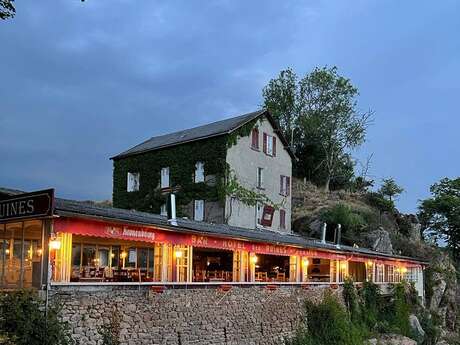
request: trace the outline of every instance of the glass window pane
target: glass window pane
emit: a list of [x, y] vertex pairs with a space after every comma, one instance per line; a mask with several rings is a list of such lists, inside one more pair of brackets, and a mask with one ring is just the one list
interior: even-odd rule
[[119, 266], [120, 256], [120, 247], [118, 246], [112, 246], [111, 259], [111, 267], [117, 268]]
[[109, 266], [109, 248], [103, 247], [99, 247], [98, 254], [98, 261], [97, 259], [98, 266], [102, 267], [106, 267]]
[[129, 267], [133, 268], [136, 267], [137, 253], [136, 248], [129, 248], [128, 253], [128, 255], [126, 259], [125, 267]]
[[147, 269], [148, 253], [148, 249], [146, 248], [139, 248], [138, 251], [138, 265], [137, 267], [141, 269]]
[[84, 245], [83, 248], [83, 256], [82, 265], [85, 266], [93, 267], [95, 266], [96, 256], [96, 246], [94, 245]]
[[80, 268], [81, 262], [81, 244], [74, 243], [72, 246], [72, 266], [75, 268]]
[[5, 250], [6, 255], [5, 266], [5, 278], [4, 276], [5, 287], [10, 288], [15, 288], [20, 287], [21, 270], [22, 236], [22, 223], [10, 223], [6, 225], [6, 231], [5, 235], [7, 239], [7, 247]]
[[150, 248], [148, 254], [148, 272], [151, 273], [152, 273], [150, 276], [153, 274], [154, 271], [154, 248]]

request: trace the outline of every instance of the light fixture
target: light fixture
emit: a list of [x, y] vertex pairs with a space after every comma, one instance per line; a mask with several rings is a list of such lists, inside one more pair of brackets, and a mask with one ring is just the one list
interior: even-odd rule
[[37, 249], [37, 255], [40, 256], [42, 255], [42, 249]]
[[373, 262], [372, 261], [368, 261], [367, 264], [368, 266], [372, 267], [373, 266]]
[[123, 260], [124, 259], [127, 257], [127, 254], [124, 250], [123, 252], [121, 252], [120, 256]]
[[52, 238], [49, 244], [49, 246], [51, 250], [59, 250], [61, 247], [61, 242], [59, 238], [54, 238], [53, 240]]
[[111, 253], [111, 258], [114, 258], [115, 256], [115, 254], [113, 253]]
[[6, 249], [5, 252], [5, 254], [9, 255], [10, 253], [10, 249]]
[[402, 273], [407, 273], [407, 268], [406, 267], [402, 267], [401, 270]]
[[305, 266], [305, 267], [309, 265], [309, 260], [308, 259], [304, 259], [302, 262], [303, 266]]
[[183, 252], [180, 250], [176, 250], [175, 253], [175, 257], [178, 258], [182, 258], [183, 256]]
[[341, 269], [345, 270], [347, 267], [347, 263], [346, 262], [342, 262], [340, 266], [341, 268]]
[[254, 265], [255, 264], [258, 262], [258, 257], [254, 255], [254, 256], [251, 257], [251, 261]]

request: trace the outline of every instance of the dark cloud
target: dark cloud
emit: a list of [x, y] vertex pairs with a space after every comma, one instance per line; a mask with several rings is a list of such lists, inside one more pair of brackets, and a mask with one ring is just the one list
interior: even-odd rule
[[357, 154], [360, 158], [374, 151], [373, 173], [376, 177], [393, 176], [405, 186], [408, 192], [399, 201], [403, 209], [414, 210], [417, 199], [426, 196], [428, 185], [443, 175], [456, 176], [460, 164], [454, 158], [460, 150], [455, 143], [460, 122], [456, 113], [457, 105], [460, 46], [455, 34], [459, 32], [459, 6], [456, 1], [445, 1], [441, 4], [362, 1], [347, 3], [339, 1], [146, 1], [111, 0], [19, 1], [15, 19], [0, 23], [0, 99], [0, 185], [26, 189], [54, 186], [63, 197], [102, 199], [111, 197], [111, 168], [109, 157], [153, 135], [196, 125], [257, 108], [261, 103], [261, 87], [281, 69], [290, 66], [303, 75], [317, 65], [337, 65], [361, 90], [360, 105], [364, 110], [371, 106], [376, 112], [376, 123], [370, 130], [368, 142]]

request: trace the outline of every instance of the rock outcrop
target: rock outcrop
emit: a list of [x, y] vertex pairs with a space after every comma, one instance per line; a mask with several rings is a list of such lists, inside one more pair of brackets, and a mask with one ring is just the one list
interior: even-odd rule
[[368, 341], [368, 345], [417, 345], [417, 342], [414, 340], [401, 335], [391, 334], [384, 334], [386, 335], [382, 335], [378, 338], [373, 338]]
[[365, 239], [366, 246], [371, 249], [376, 251], [389, 254], [393, 254], [393, 248], [389, 232], [382, 228], [384, 227], [379, 227], [378, 229], [370, 232], [366, 234]]

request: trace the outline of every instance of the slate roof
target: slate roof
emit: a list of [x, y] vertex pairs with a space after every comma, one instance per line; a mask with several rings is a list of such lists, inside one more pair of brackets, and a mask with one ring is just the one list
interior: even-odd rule
[[[68, 217], [79, 217], [83, 218], [150, 226], [157, 226], [163, 229], [177, 232], [192, 233], [196, 233], [213, 236], [244, 240], [281, 245], [287, 245], [310, 249], [315, 249], [333, 252], [359, 254], [377, 258], [386, 258], [399, 259], [419, 263], [426, 263], [425, 261], [414, 258], [403, 256], [393, 255], [377, 252], [364, 248], [358, 248], [342, 245], [338, 249], [336, 245], [329, 243], [322, 243], [318, 240], [305, 238], [296, 234], [284, 234], [268, 230], [250, 229], [236, 227], [223, 224], [213, 224], [178, 218], [177, 220], [178, 226], [174, 226], [170, 224], [165, 216], [132, 210], [121, 209], [111, 207], [99, 206], [93, 203], [65, 199], [59, 198], [55, 198], [55, 214], [59, 216]], [[17, 195], [25, 192], [0, 187], [0, 194], [11, 195]]]
[[295, 158], [292, 151], [288, 146], [288, 143], [282, 134], [276, 122], [267, 110], [260, 110], [219, 121], [204, 125], [167, 134], [150, 138], [144, 142], [129, 149], [115, 156], [110, 158], [114, 160], [146, 152], [186, 143], [218, 136], [228, 134], [249, 122], [263, 115], [267, 117], [286, 148], [291, 156]]

